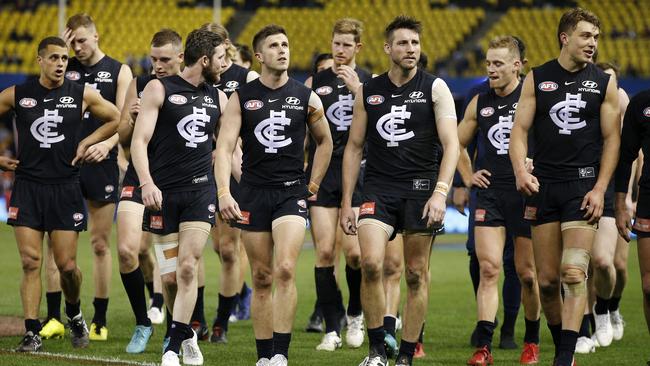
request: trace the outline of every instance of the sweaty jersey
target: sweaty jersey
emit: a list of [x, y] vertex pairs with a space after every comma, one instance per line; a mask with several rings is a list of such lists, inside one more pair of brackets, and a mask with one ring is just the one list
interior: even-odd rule
[[515, 176], [509, 156], [509, 149], [510, 135], [514, 120], [515, 113], [522, 87], [521, 82], [509, 95], [502, 97], [498, 95], [491, 89], [478, 95], [476, 116], [479, 130], [480, 143], [484, 150], [484, 154], [480, 158], [476, 165], [491, 172], [489, 188], [515, 188]]
[[214, 86], [218, 88], [223, 91], [228, 98], [233, 93], [238, 90], [241, 86], [246, 84], [248, 74], [250, 70], [238, 65], [233, 63], [227, 70], [220, 75], [220, 79], [219, 83]]
[[[333, 149], [330, 166], [341, 166], [344, 150], [348, 140], [349, 130], [352, 120], [354, 100], [354, 96], [343, 81], [335, 73], [331, 68], [329, 68], [320, 72], [313, 76], [312, 88], [319, 96], [322, 102], [332, 137], [333, 143]], [[355, 70], [362, 84], [372, 78], [372, 73], [357, 67]], [[315, 151], [315, 141], [311, 138], [309, 146], [309, 166], [311, 167]]]
[[311, 90], [294, 79], [289, 78], [286, 84], [276, 89], [267, 88], [258, 78], [242, 86], [238, 92], [242, 117], [240, 135], [242, 139], [243, 160], [241, 181], [250, 185], [270, 188], [277, 187], [287, 187], [299, 184], [304, 184], [304, 142], [309, 111], [309, 102]]
[[[620, 157], [615, 176], [615, 186], [616, 192], [627, 192], [631, 171], [633, 161], [637, 158], [639, 149], [642, 149], [644, 156], [650, 156], [650, 89], [641, 92], [631, 99], [625, 113], [621, 138], [620, 153]], [[650, 188], [650, 164], [643, 164], [642, 173], [639, 182], [639, 186], [646, 189]]]
[[[156, 75], [141, 75], [136, 78], [136, 89], [137, 97], [140, 98], [142, 97], [142, 92], [149, 81], [156, 79]], [[128, 167], [126, 171], [124, 180], [129, 182], [133, 181], [134, 182], [138, 182], [137, 174], [133, 165], [131, 156], [129, 158], [129, 163]], [[156, 144], [152, 141], [150, 141], [150, 145]]]
[[222, 111], [219, 101], [218, 89], [203, 83], [197, 87], [188, 82], [180, 76], [175, 75], [159, 79], [165, 90], [165, 99], [159, 111], [158, 118], [148, 149], [148, 153], [151, 158], [149, 162], [149, 168], [155, 184], [163, 191], [187, 191], [211, 184], [215, 184], [211, 161], [212, 144], [215, 128]]
[[23, 178], [44, 184], [55, 184], [79, 181], [79, 168], [70, 164], [76, 154], [78, 142], [78, 132], [86, 121], [82, 121], [82, 114], [84, 86], [64, 79], [63, 85], [54, 89], [48, 89], [42, 86], [37, 78], [32, 78], [25, 83], [15, 87], [15, 124], [18, 166], [15, 173], [17, 179]]
[[434, 76], [418, 69], [416, 75], [408, 82], [399, 88], [390, 81], [387, 72], [366, 82], [363, 87], [364, 106], [367, 113], [366, 143], [368, 148], [364, 183], [364, 192], [409, 198], [430, 196], [436, 184], [441, 156], [441, 147], [436, 126], [435, 115], [433, 110], [432, 89], [438, 79]]
[[585, 178], [597, 178], [603, 143], [600, 124], [600, 109], [605, 96], [610, 76], [591, 63], [578, 72], [570, 72], [564, 69], [557, 60], [552, 60], [532, 70], [535, 89], [536, 108], [533, 125], [535, 138], [535, 169], [533, 174], [542, 181], [553, 182], [568, 181]]
[[[87, 85], [92, 88], [99, 91], [102, 97], [111, 103], [116, 104], [116, 97], [118, 78], [122, 64], [118, 61], [108, 56], [104, 56], [101, 60], [94, 65], [90, 66], [86, 66], [82, 64], [74, 57], [70, 59], [66, 70], [65, 77], [69, 80], [76, 82], [82, 85]], [[102, 122], [94, 118], [87, 113], [83, 116], [85, 121], [81, 130], [80, 138], [83, 139], [92, 133], [103, 124]], [[110, 152], [107, 159], [112, 160], [117, 160], [117, 145]]]

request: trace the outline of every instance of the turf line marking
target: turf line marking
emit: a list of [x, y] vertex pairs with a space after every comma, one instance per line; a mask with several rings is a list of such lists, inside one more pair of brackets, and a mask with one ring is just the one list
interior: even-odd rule
[[127, 365], [150, 366], [156, 366], [156, 363], [148, 362], [143, 362], [124, 360], [114, 357], [107, 358], [91, 356], [87, 356], [61, 353], [39, 352], [30, 353], [18, 352], [11, 350], [0, 350], [0, 354], [7, 355], [21, 356], [45, 358], [49, 358], [64, 359], [82, 361], [113, 365]]

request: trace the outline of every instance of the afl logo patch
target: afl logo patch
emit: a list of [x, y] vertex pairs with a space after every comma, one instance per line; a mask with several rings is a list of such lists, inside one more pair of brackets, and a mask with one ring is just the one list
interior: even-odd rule
[[291, 105], [296, 105], [300, 104], [300, 99], [296, 97], [287, 97], [285, 100], [285, 102]]
[[107, 79], [111, 77], [111, 72], [101, 71], [97, 73], [97, 77], [101, 79]]
[[649, 117], [650, 119], [650, 107], [648, 107], [644, 109], [643, 112], [643, 113], [645, 117]]
[[105, 192], [108, 193], [112, 193], [114, 190], [114, 186], [112, 185], [106, 185], [105, 188]]
[[35, 106], [36, 106], [37, 103], [35, 99], [31, 98], [23, 98], [19, 101], [19, 105], [25, 108], [31, 108]]
[[169, 102], [174, 103], [172, 104], [182, 105], [186, 103], [187, 103], [187, 98], [184, 96], [177, 94], [173, 94], [168, 97]]
[[384, 97], [380, 95], [372, 95], [366, 98], [367, 103], [371, 105], [378, 105], [384, 102]]
[[80, 222], [79, 221], [83, 220], [84, 216], [82, 213], [74, 213], [73, 216], [74, 221]]
[[67, 80], [75, 81], [80, 80], [81, 77], [79, 72], [75, 71], [69, 71], [65, 73], [65, 78], [69, 79]]
[[69, 96], [64, 96], [59, 99], [59, 102], [65, 104], [70, 104], [74, 102], [74, 98]]
[[541, 82], [538, 86], [538, 88], [542, 91], [548, 92], [557, 90], [558, 88], [558, 84], [554, 82], [550, 81], [543, 81], [545, 82]]
[[597, 87], [599, 85], [596, 82], [588, 80], [582, 82], [582, 86], [583, 86], [587, 88], [592, 88], [592, 89]]
[[494, 108], [490, 107], [485, 107], [480, 110], [480, 115], [484, 117], [488, 117], [494, 114]]
[[244, 104], [244, 108], [251, 111], [257, 110], [263, 107], [264, 103], [262, 101], [258, 100], [249, 100]]
[[315, 92], [320, 95], [327, 95], [333, 92], [333, 88], [329, 86], [323, 86], [316, 89]]

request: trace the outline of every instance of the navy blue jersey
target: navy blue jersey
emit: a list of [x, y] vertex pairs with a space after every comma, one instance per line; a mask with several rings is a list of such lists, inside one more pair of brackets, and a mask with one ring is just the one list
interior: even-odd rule
[[536, 106], [533, 126], [535, 145], [535, 174], [541, 181], [554, 182], [568, 181], [584, 178], [597, 178], [603, 143], [600, 122], [600, 109], [605, 96], [610, 76], [591, 63], [577, 72], [568, 72], [554, 59], [532, 70], [535, 87]]
[[228, 98], [243, 85], [247, 83], [247, 77], [250, 70], [238, 65], [233, 63], [229, 68], [220, 75], [220, 82], [214, 86], [222, 90]]
[[[626, 110], [621, 138], [620, 153], [620, 157], [615, 176], [615, 186], [616, 192], [627, 192], [631, 171], [633, 161], [638, 157], [639, 149], [642, 149], [644, 156], [650, 156], [650, 90], [644, 90], [631, 99]], [[643, 163], [642, 173], [639, 182], [639, 186], [645, 189], [650, 188], [650, 163]]]
[[267, 87], [258, 79], [242, 86], [238, 92], [242, 117], [240, 135], [242, 139], [243, 160], [242, 165], [242, 182], [255, 186], [268, 187], [281, 187], [304, 183], [304, 142], [309, 112], [309, 99], [311, 95], [311, 90], [299, 82], [290, 78], [286, 84], [276, 89], [271, 89]]
[[[101, 60], [94, 65], [90, 66], [86, 66], [82, 64], [74, 57], [69, 60], [65, 75], [67, 79], [83, 85], [87, 85], [99, 91], [102, 97], [111, 103], [116, 104], [116, 98], [118, 79], [122, 64], [118, 61], [108, 56], [104, 56]], [[85, 121], [81, 130], [80, 138], [82, 139], [90, 135], [104, 123], [93, 117], [87, 112], [84, 116]], [[117, 160], [117, 145], [109, 152], [108, 160]]]
[[180, 76], [176, 75], [159, 79], [165, 89], [165, 98], [159, 112], [158, 119], [148, 149], [148, 153], [151, 158], [149, 164], [151, 174], [155, 184], [162, 190], [173, 191], [192, 190], [211, 184], [215, 184], [211, 161], [212, 141], [217, 123], [222, 111], [219, 101], [218, 89], [203, 83], [197, 87], [187, 81]]
[[364, 180], [364, 192], [404, 197], [427, 197], [431, 195], [437, 179], [441, 157], [441, 146], [438, 136], [432, 98], [432, 88], [436, 77], [418, 69], [416, 75], [407, 83], [397, 88], [385, 73], [368, 81], [363, 85], [364, 106], [368, 116], [366, 138], [367, 149], [366, 172]]
[[54, 89], [48, 89], [42, 86], [37, 79], [33, 78], [25, 83], [15, 87], [15, 109], [16, 115], [15, 122], [17, 153], [17, 158], [20, 162], [16, 170], [16, 178], [24, 178], [44, 184], [53, 184], [78, 181], [79, 168], [70, 164], [76, 154], [80, 129], [82, 124], [82, 114], [84, 86], [65, 80], [62, 86]]

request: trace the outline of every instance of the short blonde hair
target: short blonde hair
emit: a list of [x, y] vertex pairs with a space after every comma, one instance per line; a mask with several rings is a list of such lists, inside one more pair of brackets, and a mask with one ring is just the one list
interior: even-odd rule
[[363, 23], [357, 19], [351, 18], [344, 18], [336, 21], [333, 28], [332, 35], [333, 36], [336, 34], [353, 34], [355, 42], [359, 43], [363, 32]]

